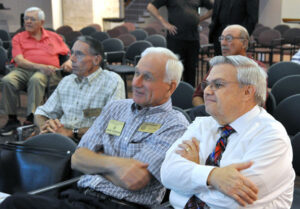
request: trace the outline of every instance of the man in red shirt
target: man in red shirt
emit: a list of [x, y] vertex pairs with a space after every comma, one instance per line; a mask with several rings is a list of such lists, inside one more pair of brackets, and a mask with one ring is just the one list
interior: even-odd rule
[[17, 34], [12, 40], [12, 54], [15, 65], [15, 69], [2, 79], [3, 85], [2, 92], [2, 96], [4, 111], [8, 116], [8, 120], [6, 125], [0, 129], [0, 134], [4, 136], [12, 134], [13, 132], [20, 124], [16, 114], [17, 112], [17, 102], [19, 90], [27, 89], [28, 96], [27, 105], [27, 117], [26, 124], [29, 124], [33, 122], [33, 114], [37, 106], [41, 105], [44, 95], [46, 86], [49, 78], [52, 85], [59, 82], [60, 78], [55, 72], [60, 68], [71, 72], [71, 62], [68, 60], [60, 67], [59, 59], [59, 55], [68, 55], [70, 51], [68, 47], [60, 36], [54, 32], [48, 31], [43, 28], [45, 16], [44, 12], [40, 8], [32, 7], [25, 10], [24, 17], [25, 27], [25, 31]]
[[[223, 30], [222, 34], [219, 38], [219, 40], [221, 44], [222, 55], [225, 56], [234, 55], [238, 55], [247, 56], [247, 52], [249, 41], [250, 40], [249, 35], [247, 29], [240, 25], [229, 25]], [[204, 104], [203, 95], [203, 90], [200, 85], [198, 85], [193, 95], [193, 99], [192, 102], [194, 106], [198, 106]], [[255, 61], [256, 61], [259, 66], [266, 70], [266, 68], [264, 64], [258, 61], [254, 60]], [[209, 72], [208, 72], [204, 79], [202, 80], [206, 80], [207, 75], [208, 76]]]

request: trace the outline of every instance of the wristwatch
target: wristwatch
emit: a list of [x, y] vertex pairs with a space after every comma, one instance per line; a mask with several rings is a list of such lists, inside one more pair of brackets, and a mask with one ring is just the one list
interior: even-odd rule
[[73, 136], [75, 139], [79, 139], [78, 138], [79, 129], [78, 128], [73, 128], [75, 129], [72, 129]]

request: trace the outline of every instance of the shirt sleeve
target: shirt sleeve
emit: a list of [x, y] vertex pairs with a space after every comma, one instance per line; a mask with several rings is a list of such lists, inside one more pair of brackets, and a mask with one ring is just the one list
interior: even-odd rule
[[55, 119], [59, 119], [63, 114], [62, 105], [61, 107], [61, 102], [59, 94], [59, 89], [61, 88], [60, 83], [59, 85], [51, 95], [48, 99], [44, 105], [38, 107], [35, 112], [35, 115], [42, 115], [48, 118]]
[[[186, 159], [174, 152], [178, 149], [178, 145], [182, 143], [183, 140], [189, 140], [193, 137], [197, 137], [194, 133], [198, 131], [198, 122], [195, 121], [189, 126], [187, 130], [170, 148], [167, 152], [165, 159], [162, 165], [161, 172], [161, 177], [163, 185], [170, 189], [178, 192], [182, 194], [189, 194], [191, 195], [199, 193], [202, 191], [207, 189], [207, 178], [210, 171], [215, 167], [211, 166], [204, 166], [204, 160], [200, 158], [200, 165]], [[201, 155], [199, 152], [199, 156]], [[201, 141], [197, 138], [201, 142]]]
[[113, 93], [112, 98], [113, 100], [124, 99], [125, 99], [125, 87], [123, 79], [117, 74], [116, 73], [116, 78], [117, 82], [116, 87]]
[[20, 42], [20, 37], [18, 34], [14, 36], [12, 40], [12, 56], [13, 58], [20, 54], [23, 54]]
[[154, 6], [158, 9], [163, 6], [166, 6], [167, 4], [167, 0], [155, 0], [151, 2], [153, 5]]

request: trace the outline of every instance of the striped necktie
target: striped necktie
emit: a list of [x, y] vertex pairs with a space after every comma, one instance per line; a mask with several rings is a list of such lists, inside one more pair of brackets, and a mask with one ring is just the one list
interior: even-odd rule
[[[231, 127], [232, 126], [227, 125], [223, 127], [221, 127], [221, 136], [217, 142], [216, 145], [215, 149], [213, 151], [208, 157], [206, 161], [206, 165], [211, 165], [219, 167], [220, 165], [220, 161], [222, 157], [223, 151], [224, 153], [227, 144], [227, 140], [230, 135], [236, 131]], [[188, 201], [185, 206], [184, 209], [204, 209], [205, 205], [208, 209], [208, 206], [202, 201], [197, 197], [194, 194]]]

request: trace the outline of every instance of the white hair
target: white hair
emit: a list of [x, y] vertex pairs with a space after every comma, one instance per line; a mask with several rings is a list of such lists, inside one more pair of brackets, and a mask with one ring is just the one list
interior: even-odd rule
[[175, 80], [178, 86], [181, 79], [182, 74], [183, 70], [183, 65], [181, 61], [179, 60], [178, 56], [168, 49], [167, 48], [159, 47], [149, 47], [144, 51], [142, 52], [141, 57], [142, 57], [148, 54], [160, 54], [164, 55], [168, 57], [165, 68], [165, 74], [164, 81], [168, 83], [170, 83]]
[[26, 15], [27, 12], [38, 11], [38, 16], [39, 20], [45, 20], [45, 14], [43, 10], [37, 7], [29, 7], [31, 8], [27, 8], [24, 13]]
[[255, 95], [255, 100], [258, 105], [262, 106], [265, 104], [266, 98], [266, 88], [267, 84], [266, 83], [267, 75], [265, 71], [253, 60], [244, 56], [238, 55], [234, 56], [217, 56], [211, 59], [210, 62], [211, 67], [222, 64], [229, 64], [234, 66], [237, 70], [237, 79], [239, 83], [241, 86], [246, 85], [252, 85], [256, 88]]

